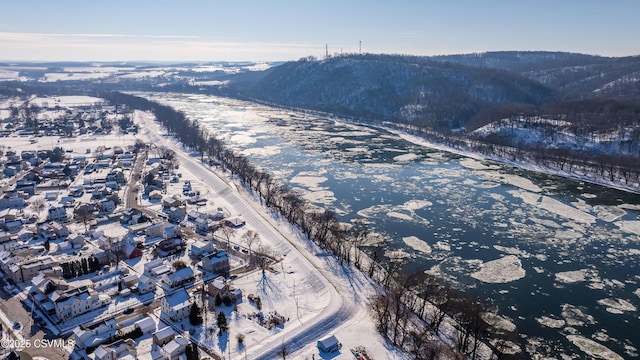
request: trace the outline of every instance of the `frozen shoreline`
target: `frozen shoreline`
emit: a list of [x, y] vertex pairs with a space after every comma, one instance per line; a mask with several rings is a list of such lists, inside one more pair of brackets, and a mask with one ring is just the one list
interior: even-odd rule
[[575, 173], [571, 173], [551, 168], [538, 166], [527, 163], [512, 161], [502, 158], [494, 157], [458, 149], [448, 146], [431, 142], [418, 136], [407, 133], [401, 130], [385, 126], [374, 126], [399, 136], [403, 139], [414, 144], [467, 157], [478, 160], [489, 161], [512, 166], [522, 169], [539, 173], [558, 176], [574, 180], [582, 181], [634, 194], [640, 194], [640, 188], [629, 186], [615, 182], [606, 181], [601, 179], [597, 179]]

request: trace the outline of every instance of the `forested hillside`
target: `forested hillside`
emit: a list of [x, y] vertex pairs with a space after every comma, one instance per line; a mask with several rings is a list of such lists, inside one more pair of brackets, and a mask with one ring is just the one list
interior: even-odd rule
[[500, 69], [512, 71], [556, 89], [561, 98], [568, 99], [603, 97], [640, 97], [640, 56], [623, 57], [618, 58], [559, 52], [539, 52], [490, 52], [473, 54], [438, 56], [431, 58], [434, 60], [460, 64], [474, 67]]
[[519, 103], [538, 105], [548, 103], [554, 99], [554, 92], [549, 87], [516, 74], [497, 69], [483, 69], [439, 62], [424, 58], [380, 55], [352, 55], [321, 61], [306, 59], [277, 66], [262, 74], [244, 74], [242, 80], [234, 83], [235, 88], [240, 94], [281, 105], [311, 109], [364, 119], [380, 121], [386, 120], [399, 121], [442, 130], [464, 127], [467, 121], [484, 108], [500, 104]]
[[632, 187], [638, 182], [640, 164], [640, 57], [615, 58], [555, 52], [499, 52], [493, 53], [431, 57], [376, 55], [350, 55], [321, 60], [307, 58], [274, 67], [264, 72], [246, 73], [232, 79], [225, 92], [230, 95], [259, 100], [282, 106], [317, 110], [368, 122], [390, 124], [417, 132], [434, 140], [499, 156], [506, 156], [515, 161], [535, 161], [538, 165], [593, 173], [612, 182], [623, 182]]

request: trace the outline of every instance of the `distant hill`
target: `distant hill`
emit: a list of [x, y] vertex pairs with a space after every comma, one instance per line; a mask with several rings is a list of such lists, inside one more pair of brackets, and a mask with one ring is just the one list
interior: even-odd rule
[[520, 75], [503, 70], [471, 67], [458, 64], [441, 62], [422, 57], [375, 55], [346, 55], [324, 60], [304, 59], [274, 67], [263, 73], [243, 74], [230, 84], [232, 90], [242, 95], [281, 105], [325, 111], [340, 115], [380, 121], [386, 120], [406, 122], [438, 129], [449, 129], [463, 126], [478, 112], [484, 108], [501, 104], [518, 103], [537, 105], [549, 103], [556, 98], [553, 90], [545, 85]]
[[640, 56], [615, 58], [562, 52], [517, 52], [491, 52], [472, 54], [437, 56], [431, 58], [437, 61], [453, 63], [476, 67], [500, 69], [515, 72], [544, 84], [556, 90], [563, 99], [575, 99], [601, 97], [610, 97], [627, 98], [640, 96]]
[[322, 111], [372, 122], [391, 122], [408, 131], [418, 132], [436, 142], [445, 142], [461, 148], [562, 169], [570, 168], [605, 176], [605, 165], [609, 166], [608, 181], [623, 181], [627, 184], [640, 175], [640, 57], [615, 58], [558, 52], [495, 52], [491, 53], [430, 57], [367, 54], [340, 56], [324, 60], [304, 59], [275, 66], [263, 72], [244, 73], [230, 78], [229, 86], [223, 89], [229, 95], [264, 101], [276, 105]]

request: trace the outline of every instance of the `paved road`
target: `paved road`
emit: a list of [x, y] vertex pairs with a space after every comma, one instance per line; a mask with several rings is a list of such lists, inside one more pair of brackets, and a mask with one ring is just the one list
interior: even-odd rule
[[[13, 321], [19, 321], [22, 325], [20, 333], [24, 339], [30, 341], [31, 347], [22, 349], [33, 357], [38, 356], [47, 358], [51, 360], [61, 360], [65, 359], [64, 352], [62, 348], [43, 346], [35, 347], [34, 345], [44, 339], [55, 339], [51, 335], [45, 332], [41, 327], [34, 323], [29, 312], [25, 308], [18, 296], [13, 296], [0, 287], [0, 309], [7, 317]], [[2, 324], [4, 330], [10, 329], [13, 324]]]
[[[317, 292], [329, 291], [330, 298], [328, 306], [314, 318], [306, 321], [304, 327], [293, 324], [284, 331], [283, 335], [287, 337], [290, 346], [298, 349], [310, 343], [327, 334], [332, 330], [350, 320], [358, 321], [362, 309], [357, 309], [354, 299], [353, 290], [346, 286], [325, 268], [323, 263], [316, 258], [305, 249], [289, 239], [281, 232], [273, 219], [266, 217], [255, 202], [243, 196], [241, 191], [237, 190], [234, 184], [219, 176], [205, 166], [197, 159], [186, 155], [182, 149], [163, 135], [158, 124], [145, 113], [135, 113], [136, 121], [144, 124], [142, 134], [155, 144], [163, 144], [174, 150], [184, 170], [191, 173], [210, 189], [216, 197], [224, 199], [227, 203], [232, 204], [235, 211], [244, 218], [261, 237], [267, 241], [275, 252], [287, 256], [288, 261], [293, 261], [303, 268], [305, 273], [312, 275], [317, 279]], [[272, 359], [277, 358], [282, 346], [282, 337], [274, 337], [265, 338], [259, 346], [247, 349], [246, 354], [253, 359]]]

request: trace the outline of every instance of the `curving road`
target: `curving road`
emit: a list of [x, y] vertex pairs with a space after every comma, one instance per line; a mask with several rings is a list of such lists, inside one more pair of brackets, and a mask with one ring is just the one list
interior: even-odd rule
[[367, 316], [366, 306], [358, 306], [361, 302], [359, 285], [343, 273], [343, 269], [329, 269], [324, 261], [312, 254], [298, 238], [293, 238], [280, 230], [286, 224], [278, 224], [276, 220], [265, 215], [265, 211], [243, 191], [239, 191], [234, 184], [216, 174], [205, 166], [196, 158], [188, 156], [176, 141], [163, 135], [162, 130], [152, 115], [136, 110], [133, 118], [142, 130], [138, 135], [155, 144], [162, 145], [174, 150], [183, 170], [190, 173], [211, 189], [214, 195], [232, 205], [237, 215], [241, 215], [262, 238], [269, 241], [272, 248], [279, 254], [286, 254], [287, 261], [292, 261], [304, 268], [305, 274], [316, 274], [319, 280], [320, 291], [329, 291], [330, 299], [327, 306], [310, 319], [305, 319], [304, 325], [298, 322], [292, 322], [277, 336], [272, 336], [260, 342], [259, 346], [247, 347], [246, 355], [253, 359], [276, 359], [282, 348], [282, 339], [286, 338], [288, 353], [293, 352], [313, 343], [349, 321], [360, 321]]

